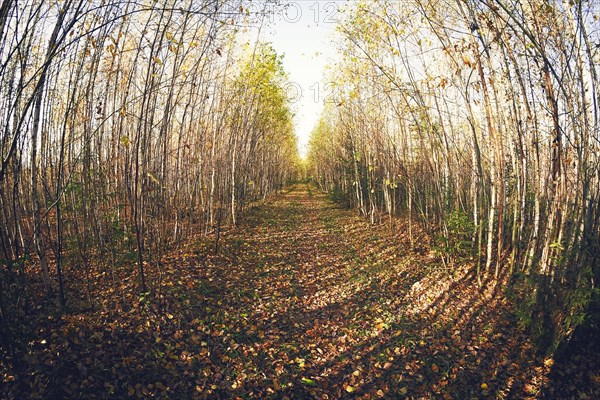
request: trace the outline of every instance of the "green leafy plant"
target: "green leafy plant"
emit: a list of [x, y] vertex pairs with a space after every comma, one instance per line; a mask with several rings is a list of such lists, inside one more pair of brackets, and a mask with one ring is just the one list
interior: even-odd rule
[[448, 216], [446, 223], [446, 230], [445, 234], [438, 236], [438, 243], [434, 247], [434, 251], [450, 263], [460, 262], [465, 260], [472, 256], [474, 251], [474, 246], [472, 240], [475, 230], [475, 226], [468, 215], [464, 212], [460, 211], [452, 211]]

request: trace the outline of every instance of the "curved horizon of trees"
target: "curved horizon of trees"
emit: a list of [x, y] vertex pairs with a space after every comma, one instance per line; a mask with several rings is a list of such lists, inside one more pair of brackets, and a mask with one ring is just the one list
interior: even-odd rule
[[7, 277], [0, 289], [0, 313], [3, 319], [28, 289], [27, 283], [21, 281], [25, 264], [39, 266], [39, 276], [47, 293], [66, 306], [65, 280], [86, 277], [86, 300], [94, 308], [94, 286], [98, 279], [110, 281], [116, 292], [124, 271], [136, 280], [140, 293], [149, 291], [145, 269], [160, 262], [166, 251], [194, 234], [213, 232], [227, 221], [235, 225], [247, 205], [277, 190], [297, 175], [298, 155], [289, 102], [284, 89], [287, 79], [279, 57], [269, 44], [245, 42], [252, 35], [250, 26], [262, 24], [260, 15], [249, 14], [244, 1], [183, 1], [165, 0], [149, 2], [68, 0], [59, 2], [5, 0], [0, 7], [0, 163], [0, 263]]
[[319, 186], [374, 222], [384, 216], [407, 215], [411, 243], [416, 222], [426, 230], [446, 267], [472, 258], [480, 284], [510, 276], [519, 285], [522, 296], [520, 321], [532, 329], [545, 347], [554, 345], [591, 314], [588, 306], [599, 299], [597, 283], [600, 279], [600, 125], [599, 117], [600, 7], [594, 1], [513, 0], [411, 0], [400, 2], [380, 0], [356, 2], [338, 29], [340, 57], [332, 83], [335, 88], [309, 144], [308, 172]]

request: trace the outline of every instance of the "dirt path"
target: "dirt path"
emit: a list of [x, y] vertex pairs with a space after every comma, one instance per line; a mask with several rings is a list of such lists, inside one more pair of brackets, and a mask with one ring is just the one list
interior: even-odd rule
[[541, 398], [550, 365], [535, 355], [525, 335], [515, 326], [505, 297], [478, 288], [469, 269], [442, 270], [422, 237], [411, 250], [401, 225], [393, 235], [387, 225], [372, 226], [350, 211], [342, 210], [307, 185], [297, 185], [281, 196], [249, 211], [239, 228], [223, 234], [219, 255], [210, 255], [214, 244], [203, 239], [191, 240], [187, 250], [172, 254], [160, 267], [149, 267], [149, 282], [160, 290], [138, 298], [133, 280], [123, 282], [135, 307], [106, 304], [101, 310], [62, 316], [54, 320], [40, 318], [35, 337], [30, 342], [28, 354], [13, 362], [12, 377], [1, 393], [7, 398], [235, 398], [308, 399], [365, 398]]

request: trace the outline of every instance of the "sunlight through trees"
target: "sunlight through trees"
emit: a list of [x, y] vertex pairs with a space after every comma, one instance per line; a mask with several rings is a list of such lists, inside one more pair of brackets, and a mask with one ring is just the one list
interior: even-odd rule
[[598, 294], [596, 287], [599, 277], [600, 126], [598, 118], [599, 7], [595, 2], [428, 0], [398, 1], [359, 1], [339, 27], [341, 58], [332, 77], [337, 88], [312, 136], [310, 151], [311, 173], [320, 186], [357, 209], [373, 222], [382, 219], [382, 213], [405, 216], [426, 228], [446, 265], [452, 262], [454, 252], [464, 256], [464, 249], [455, 248], [457, 242], [468, 243], [480, 283], [488, 276], [497, 281], [507, 274], [523, 287], [527, 306], [521, 318], [550, 344], [571, 331], [583, 319], [589, 301]]
[[[109, 3], [92, 1], [40, 2], [3, 2], [0, 25], [2, 31], [0, 105], [2, 121], [0, 185], [1, 189], [0, 241], [3, 264], [8, 271], [19, 271], [30, 259], [39, 262], [44, 285], [49, 296], [57, 291], [61, 304], [65, 304], [64, 274], [89, 277], [99, 261], [113, 281], [115, 268], [136, 261], [139, 290], [146, 293], [145, 264], [156, 264], [167, 250], [194, 232], [211, 232], [227, 221], [236, 224], [240, 212], [251, 202], [279, 189], [297, 173], [297, 152], [290, 111], [283, 88], [287, 80], [279, 56], [266, 44], [244, 44], [244, 27], [253, 23], [239, 2], [202, 1], [124, 2]], [[89, 303], [93, 306], [94, 279], [86, 279]]]

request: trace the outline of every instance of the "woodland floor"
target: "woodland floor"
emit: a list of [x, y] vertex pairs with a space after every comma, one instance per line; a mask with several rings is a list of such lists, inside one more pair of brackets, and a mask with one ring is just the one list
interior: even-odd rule
[[411, 248], [403, 225], [397, 225], [393, 234], [388, 224], [372, 226], [351, 211], [342, 210], [308, 186], [298, 184], [280, 196], [249, 211], [240, 227], [223, 233], [219, 254], [211, 255], [213, 243], [200, 237], [147, 271], [154, 291], [141, 298], [136, 294], [134, 277], [124, 274], [118, 285], [123, 301], [115, 302], [114, 286], [94, 286], [91, 295], [107, 299], [92, 310], [52, 313], [52, 304], [33, 309], [20, 320], [21, 345], [0, 353], [0, 397], [11, 399], [40, 398], [212, 398], [334, 399], [341, 398], [600, 398], [599, 364], [585, 346], [562, 361], [538, 355], [528, 337], [514, 322], [513, 305], [502, 292], [485, 285], [480, 289], [470, 268], [457, 266], [449, 270], [441, 268], [424, 235], [417, 235], [418, 246]]

